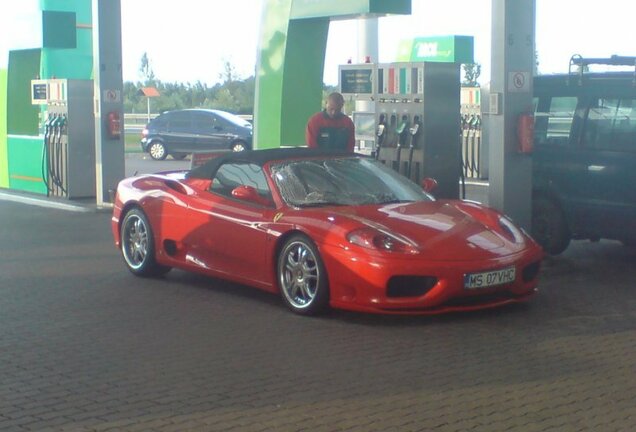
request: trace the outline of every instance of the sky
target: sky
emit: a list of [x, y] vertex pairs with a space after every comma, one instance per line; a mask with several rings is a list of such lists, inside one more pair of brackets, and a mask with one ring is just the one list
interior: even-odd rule
[[[254, 74], [258, 45], [262, 0], [122, 0], [123, 75], [126, 81], [142, 80], [139, 69], [143, 52], [147, 53], [156, 78], [168, 82], [201, 82], [212, 84], [220, 82], [225, 62], [230, 62], [240, 77], [245, 78]], [[537, 0], [536, 41], [540, 73], [566, 72], [571, 55], [580, 54], [586, 57], [605, 57], [615, 54], [636, 56], [636, 36], [633, 31], [633, 21], [636, 14], [636, 0]], [[491, 17], [491, 0], [412, 0], [412, 15], [379, 18], [379, 62], [395, 61], [399, 41], [422, 36], [466, 35], [474, 37], [475, 59], [482, 67], [481, 84], [487, 83], [490, 75]], [[41, 32], [31, 10], [37, 7], [38, 0], [12, 1], [0, 18], [0, 67], [6, 67], [6, 53], [9, 48], [33, 48], [41, 45]], [[338, 65], [346, 63], [350, 57], [354, 62], [362, 61], [357, 51], [358, 23], [354, 20], [331, 22], [327, 48], [324, 81], [329, 84], [337, 84]]]
[[[254, 75], [261, 13], [261, 0], [179, 0], [177, 9], [171, 2], [153, 0], [122, 0], [122, 19], [124, 80], [140, 80], [139, 67], [142, 54], [147, 52], [156, 76], [163, 81], [204, 82], [212, 84], [219, 81], [225, 61], [230, 61], [241, 78]], [[607, 57], [613, 54], [636, 56], [636, 36], [632, 30], [636, 7], [635, 0], [537, 0], [536, 44], [540, 73], [566, 72], [571, 55], [580, 54], [586, 57]], [[423, 36], [456, 35], [469, 35], [474, 37], [475, 49], [475, 61], [482, 65], [481, 83], [488, 82], [490, 73], [491, 19], [491, 0], [412, 0], [412, 15], [379, 18], [379, 62], [394, 62], [400, 40]], [[357, 46], [358, 26], [355, 20], [331, 22], [324, 75], [324, 82], [336, 85], [338, 65], [346, 63], [349, 58], [359, 62]]]

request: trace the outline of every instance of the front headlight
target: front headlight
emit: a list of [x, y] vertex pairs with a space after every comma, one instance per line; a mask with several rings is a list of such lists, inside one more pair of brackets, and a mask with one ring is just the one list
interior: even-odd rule
[[403, 237], [383, 230], [368, 227], [355, 230], [351, 232], [347, 235], [347, 240], [353, 244], [364, 248], [387, 252], [411, 254], [416, 254], [420, 252], [415, 244], [409, 240]]
[[524, 242], [524, 237], [522, 233], [519, 228], [517, 228], [511, 220], [504, 216], [499, 216], [499, 224], [508, 238], [515, 243], [520, 244]]

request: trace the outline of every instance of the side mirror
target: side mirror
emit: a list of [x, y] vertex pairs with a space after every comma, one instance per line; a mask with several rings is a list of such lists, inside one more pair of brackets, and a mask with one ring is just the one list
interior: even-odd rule
[[436, 189], [438, 185], [438, 183], [435, 179], [427, 177], [422, 180], [421, 185], [422, 188], [425, 192], [430, 193]]
[[263, 206], [269, 206], [272, 204], [271, 201], [259, 195], [257, 191], [254, 187], [245, 185], [241, 185], [233, 189], [231, 193], [232, 197], [244, 201], [249, 202]]

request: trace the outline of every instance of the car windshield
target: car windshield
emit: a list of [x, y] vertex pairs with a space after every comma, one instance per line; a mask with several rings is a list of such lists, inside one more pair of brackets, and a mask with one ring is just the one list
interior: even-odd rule
[[276, 164], [271, 166], [272, 175], [284, 201], [289, 205], [297, 207], [309, 207], [333, 205], [355, 205], [395, 203], [419, 201], [432, 201], [433, 198], [412, 182], [376, 161], [368, 158], [354, 157], [301, 160]]
[[240, 126], [248, 128], [252, 128], [252, 124], [250, 123], [246, 120], [236, 115], [223, 111], [218, 111], [219, 110], [215, 111], [215, 113], [224, 119], [230, 122]]

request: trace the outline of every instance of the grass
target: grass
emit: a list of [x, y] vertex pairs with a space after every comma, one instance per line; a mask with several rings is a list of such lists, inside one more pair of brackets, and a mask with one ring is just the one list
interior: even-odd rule
[[141, 153], [140, 138], [140, 133], [125, 133], [125, 153]]

